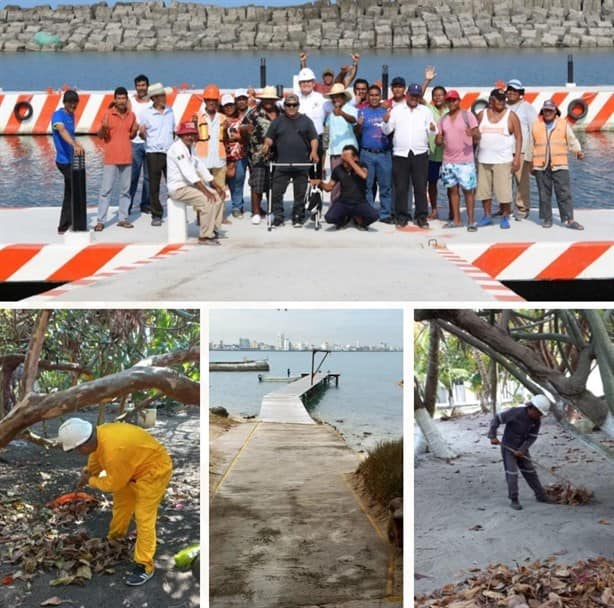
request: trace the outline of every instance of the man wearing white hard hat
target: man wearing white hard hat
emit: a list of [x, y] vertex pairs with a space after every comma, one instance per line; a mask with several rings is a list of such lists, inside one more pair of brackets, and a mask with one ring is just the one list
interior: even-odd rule
[[88, 421], [78, 418], [70, 418], [59, 427], [59, 439], [65, 452], [75, 450], [80, 454], [88, 456], [87, 467], [83, 470], [79, 486], [88, 485], [93, 488], [113, 494], [113, 508], [108, 539], [126, 537], [133, 516], [136, 523], [137, 533], [134, 554], [134, 569], [127, 574], [125, 582], [131, 586], [139, 586], [148, 581], [154, 574], [154, 558], [156, 546], [156, 528], [157, 510], [167, 488], [172, 472], [172, 461], [164, 447], [144, 429], [127, 423], [109, 423], [95, 427]]
[[[529, 486], [533, 491], [538, 502], [551, 503], [538, 477], [529, 455], [529, 448], [537, 439], [541, 424], [541, 418], [547, 415], [551, 407], [549, 400], [543, 395], [536, 395], [527, 402], [525, 406], [512, 408], [494, 416], [490, 426], [488, 437], [493, 445], [501, 445], [506, 480], [511, 508], [515, 510], [523, 509], [519, 502], [518, 475], [521, 472]], [[505, 424], [505, 429], [502, 442], [497, 437], [497, 430], [500, 424]]]
[[315, 91], [315, 73], [309, 68], [302, 68], [298, 74], [299, 91], [296, 91], [299, 99], [299, 112], [306, 115], [312, 120], [315, 127], [318, 138], [318, 155], [320, 160], [318, 164], [316, 177], [320, 178], [322, 173], [323, 145], [322, 134], [323, 136], [325, 113], [325, 105], [326, 101], [323, 95]]

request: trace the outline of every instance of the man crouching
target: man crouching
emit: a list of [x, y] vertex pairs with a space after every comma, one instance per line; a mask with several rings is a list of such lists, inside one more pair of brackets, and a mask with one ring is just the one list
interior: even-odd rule
[[218, 231], [222, 225], [224, 205], [224, 190], [213, 181], [213, 177], [206, 167], [201, 163], [193, 153], [193, 146], [198, 136], [197, 127], [191, 122], [182, 122], [177, 130], [178, 139], [171, 145], [167, 152], [167, 185], [170, 196], [173, 200], [191, 205], [199, 213], [200, 225], [199, 243], [205, 245], [220, 245]]
[[332, 191], [336, 184], [340, 183], [340, 196], [330, 207], [325, 216], [326, 222], [334, 225], [339, 229], [353, 219], [359, 229], [366, 230], [369, 225], [378, 220], [378, 213], [368, 202], [366, 196], [366, 188], [367, 170], [365, 166], [358, 161], [358, 151], [354, 145], [346, 145], [342, 151], [341, 157], [342, 163], [334, 168], [331, 175], [331, 179], [327, 182], [315, 181], [327, 192]]
[[125, 580], [127, 585], [138, 586], [148, 581], [154, 574], [154, 558], [156, 547], [156, 524], [158, 507], [164, 495], [172, 474], [172, 461], [165, 448], [152, 436], [140, 427], [125, 423], [108, 423], [95, 427], [88, 421], [78, 418], [70, 418], [59, 427], [59, 435], [64, 451], [76, 450], [80, 454], [88, 456], [87, 466], [82, 472], [79, 486], [88, 485], [93, 488], [113, 494], [112, 517], [108, 534], [109, 540], [126, 537], [133, 516], [136, 523], [137, 533], [134, 554], [134, 567]]

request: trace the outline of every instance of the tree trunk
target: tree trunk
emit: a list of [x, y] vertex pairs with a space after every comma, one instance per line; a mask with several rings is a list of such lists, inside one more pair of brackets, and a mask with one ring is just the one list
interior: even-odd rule
[[435, 407], [439, 377], [439, 359], [440, 337], [440, 330], [435, 321], [429, 323], [429, 338], [428, 359], [424, 393], [424, 406], [432, 417], [435, 413]]
[[433, 455], [438, 458], [443, 459], [451, 459], [456, 458], [458, 454], [454, 452], [450, 446], [445, 441], [436, 424], [424, 407], [414, 410], [415, 420], [422, 432]]
[[68, 412], [73, 412], [84, 407], [111, 400], [134, 391], [155, 388], [172, 398], [185, 404], [198, 405], [200, 401], [200, 384], [189, 379], [167, 368], [149, 367], [134, 367], [134, 368], [75, 386], [65, 390], [45, 395], [29, 393], [0, 422], [0, 449], [6, 445], [21, 432], [33, 424], [42, 420], [54, 418]]
[[606, 399], [610, 413], [614, 413], [614, 349], [606, 328], [604, 321], [599, 311], [595, 310], [582, 310], [583, 314], [587, 320], [591, 330], [593, 347], [597, 361]]
[[19, 400], [23, 399], [31, 391], [38, 374], [39, 361], [43, 346], [47, 329], [51, 316], [52, 310], [40, 310], [35, 329], [31, 337], [24, 365], [24, 372], [20, 391]]

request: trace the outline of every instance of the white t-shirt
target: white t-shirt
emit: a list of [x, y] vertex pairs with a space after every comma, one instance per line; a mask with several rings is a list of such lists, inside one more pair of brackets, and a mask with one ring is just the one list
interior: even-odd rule
[[[138, 101], [137, 95], [133, 95], [130, 99], [131, 103], [131, 108], [134, 113], [136, 117], [137, 127], [142, 123], [142, 115], [146, 108], [151, 107], [151, 101], [149, 100], [142, 102]], [[144, 143], [144, 140], [140, 136], [137, 129], [137, 133], [131, 141], [134, 143]]]
[[527, 153], [530, 129], [537, 118], [537, 112], [533, 106], [527, 101], [522, 100], [513, 105], [508, 105], [508, 108], [516, 114], [520, 122], [523, 140], [522, 149], [523, 154]]

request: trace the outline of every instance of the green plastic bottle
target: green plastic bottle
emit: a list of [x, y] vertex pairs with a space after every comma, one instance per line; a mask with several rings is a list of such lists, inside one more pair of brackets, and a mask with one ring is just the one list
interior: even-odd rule
[[193, 561], [200, 553], [200, 545], [196, 544], [183, 549], [174, 555], [174, 559], [176, 567], [183, 569], [188, 569], [191, 565]]

